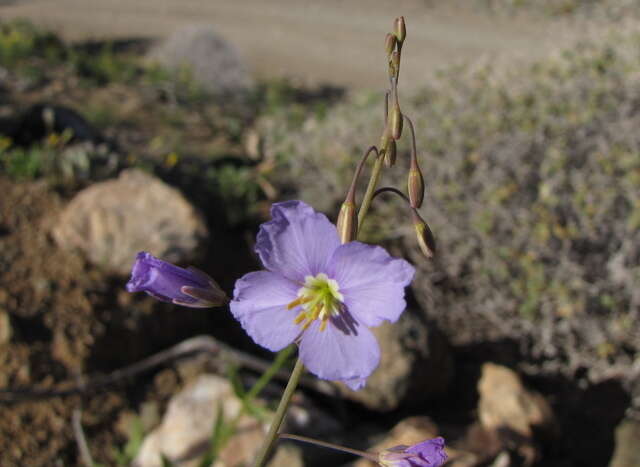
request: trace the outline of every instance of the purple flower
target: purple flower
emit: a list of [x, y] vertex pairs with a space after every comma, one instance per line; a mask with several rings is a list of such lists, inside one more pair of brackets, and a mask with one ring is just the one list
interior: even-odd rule
[[143, 291], [159, 300], [185, 306], [200, 308], [218, 306], [228, 303], [226, 295], [212, 279], [207, 274], [192, 267], [184, 269], [167, 262], [161, 260], [146, 252], [139, 252], [132, 268], [131, 278], [126, 285], [128, 292], [138, 292]]
[[356, 242], [341, 244], [336, 228], [326, 217], [299, 200], [274, 204], [271, 210], [272, 220], [261, 225], [257, 238], [256, 251], [267, 270], [249, 273], [236, 282], [233, 299], [230, 304], [231, 311], [255, 342], [272, 351], [278, 351], [295, 341], [299, 346], [299, 355], [307, 369], [322, 379], [343, 381], [354, 390], [362, 388], [366, 379], [378, 365], [380, 357], [379, 346], [369, 327], [380, 325], [384, 320], [395, 322], [405, 309], [404, 290], [414, 277], [414, 268], [405, 260], [391, 257], [383, 248]]
[[400, 445], [381, 452], [378, 461], [379, 465], [385, 467], [438, 467], [446, 462], [447, 456], [444, 450], [445, 441], [441, 436], [433, 439], [424, 441], [412, 446], [408, 446]]

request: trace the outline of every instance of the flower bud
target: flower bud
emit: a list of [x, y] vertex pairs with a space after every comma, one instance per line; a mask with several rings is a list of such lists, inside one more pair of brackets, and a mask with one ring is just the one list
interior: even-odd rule
[[344, 201], [341, 207], [336, 224], [337, 230], [340, 237], [341, 243], [347, 243], [355, 240], [357, 236], [358, 218], [355, 203], [350, 201]]
[[412, 218], [417, 237], [419, 247], [424, 255], [429, 259], [434, 257], [436, 249], [435, 239], [431, 230], [426, 222], [421, 218], [416, 209], [412, 209]]
[[386, 35], [385, 42], [385, 49], [388, 57], [392, 57], [391, 56], [395, 49], [397, 40], [395, 35], [389, 33]]
[[386, 150], [384, 154], [384, 161], [385, 167], [389, 168], [395, 165], [396, 160], [397, 156], [397, 146], [395, 140], [391, 139]]
[[410, 203], [411, 207], [417, 209], [421, 207], [423, 202], [425, 189], [423, 177], [421, 170], [417, 164], [412, 164], [412, 166], [410, 169], [408, 179], [408, 191]]
[[205, 273], [192, 267], [185, 269], [159, 259], [146, 252], [139, 252], [132, 268], [131, 278], [126, 285], [128, 292], [136, 292], [143, 291], [159, 300], [184, 306], [198, 308], [222, 306], [230, 300], [214, 280]]
[[445, 463], [448, 458], [444, 450], [445, 441], [441, 436], [430, 440], [426, 440], [420, 443], [411, 446], [401, 445], [390, 448], [379, 453], [378, 458], [378, 464], [382, 467], [417, 467], [422, 466], [439, 467]]
[[400, 110], [397, 99], [391, 112], [390, 120], [391, 132], [391, 137], [395, 140], [400, 139], [402, 133], [403, 125], [403, 116]]
[[396, 18], [394, 24], [394, 33], [397, 39], [400, 43], [404, 42], [404, 41], [406, 37], [406, 26], [405, 21], [403, 16]]

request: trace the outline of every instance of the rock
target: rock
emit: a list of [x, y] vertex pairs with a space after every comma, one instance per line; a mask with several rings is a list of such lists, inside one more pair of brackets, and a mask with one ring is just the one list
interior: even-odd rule
[[91, 262], [115, 273], [128, 274], [137, 252], [145, 250], [167, 261], [175, 263], [187, 263], [194, 258], [208, 236], [207, 228], [202, 217], [180, 192], [153, 176], [137, 169], [130, 169], [122, 172], [118, 179], [97, 183], [79, 192], [62, 212], [52, 231], [54, 239], [63, 248], [81, 250]]
[[624, 420], [618, 426], [615, 431], [615, 446], [613, 455], [609, 467], [635, 467], [640, 466], [640, 422], [635, 420]]
[[212, 27], [204, 25], [193, 25], [177, 30], [150, 52], [150, 59], [167, 68], [178, 72], [182, 69], [188, 69], [191, 73], [191, 77], [201, 86], [208, 91], [228, 96], [242, 95], [253, 86], [253, 81], [248, 72], [235, 47], [217, 34]]
[[[403, 420], [393, 427], [391, 431], [379, 442], [374, 445], [369, 451], [374, 452], [379, 452], [385, 449], [400, 445], [412, 445], [438, 436], [438, 428], [429, 417], [421, 416], [414, 416]], [[446, 465], [449, 467], [469, 467], [477, 465], [477, 457], [471, 453], [458, 450], [453, 448], [447, 444], [446, 450], [449, 460]], [[376, 467], [378, 464], [366, 459], [360, 459], [354, 463], [354, 467]]]
[[[160, 426], [151, 432], [144, 440], [133, 464], [138, 467], [162, 467], [162, 455], [166, 456], [177, 467], [190, 467], [199, 465], [202, 456], [207, 450], [212, 430], [218, 416], [218, 407], [221, 407], [226, 420], [232, 420], [239, 412], [241, 405], [227, 380], [215, 375], [203, 374], [171, 399]], [[238, 456], [254, 456], [264, 435], [263, 428], [252, 417], [242, 416], [238, 423], [239, 436], [234, 436], [221, 452], [218, 461], [225, 463], [219, 465], [237, 465]]]
[[[226, 421], [233, 420], [238, 414], [241, 408], [241, 404], [228, 381], [224, 378], [211, 374], [201, 374], [170, 400], [167, 410], [159, 426], [146, 436], [134, 462], [134, 467], [162, 467], [162, 454], [172, 461], [175, 467], [194, 467], [199, 465], [209, 446], [212, 430], [217, 420], [219, 406], [221, 407]], [[212, 467], [236, 467], [251, 466], [262, 444], [268, 425], [268, 419], [263, 426], [253, 416], [243, 415], [238, 421], [235, 432], [223, 446]], [[336, 433], [340, 427], [332, 418], [311, 406], [304, 398], [296, 393], [294, 404], [290, 407], [289, 416], [282, 429], [284, 432], [301, 434], [326, 440], [327, 433]], [[303, 457], [307, 447], [283, 441], [279, 446], [270, 462], [271, 467], [303, 465]], [[333, 452], [323, 449], [320, 457]]]
[[373, 329], [381, 348], [381, 362], [375, 372], [369, 377], [365, 388], [359, 391], [351, 391], [344, 386], [340, 385], [342, 393], [350, 399], [357, 401], [374, 410], [389, 411], [402, 407], [420, 404], [428, 399], [443, 393], [451, 379], [453, 370], [452, 359], [445, 337], [433, 326], [429, 324], [415, 311], [408, 309], [396, 323], [386, 323]]
[[557, 430], [557, 424], [552, 410], [549, 404], [541, 394], [526, 389], [517, 374], [509, 368], [491, 363], [485, 363], [482, 368], [482, 372], [478, 387], [480, 399], [478, 409], [481, 428], [487, 431], [489, 436], [495, 438], [498, 446], [502, 445], [505, 449], [516, 448], [520, 456], [524, 458], [523, 465], [532, 465], [539, 456], [539, 450], [534, 439], [541, 436], [548, 437], [556, 436]]

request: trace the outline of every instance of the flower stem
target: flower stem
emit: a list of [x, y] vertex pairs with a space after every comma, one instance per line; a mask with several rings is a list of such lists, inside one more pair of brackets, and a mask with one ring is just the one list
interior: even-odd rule
[[379, 180], [383, 163], [383, 157], [378, 155], [375, 161], [366, 191], [363, 197], [360, 209], [358, 213], [358, 232], [362, 228], [363, 222], [371, 204], [377, 184]]
[[350, 448], [327, 442], [322, 441], [307, 437], [298, 435], [288, 434], [284, 433], [279, 435], [279, 438], [284, 439], [288, 439], [307, 443], [335, 450], [344, 452], [358, 456], [377, 462], [378, 458], [376, 454], [364, 451], [354, 449]]
[[300, 358], [298, 358], [276, 411], [274, 418], [270, 427], [263, 445], [254, 465], [257, 467], [264, 467], [266, 464], [278, 438], [278, 431], [284, 419], [292, 397], [304, 370], [304, 366]]

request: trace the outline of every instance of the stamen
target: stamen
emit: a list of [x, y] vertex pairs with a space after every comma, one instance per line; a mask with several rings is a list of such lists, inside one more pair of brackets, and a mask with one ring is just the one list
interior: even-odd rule
[[300, 305], [302, 305], [311, 301], [311, 298], [301, 296], [287, 305], [287, 310], [290, 310]]
[[328, 319], [323, 319], [320, 325], [319, 331], [324, 331], [326, 328], [328, 321]]
[[307, 312], [303, 311], [298, 314], [294, 321], [294, 324], [299, 324], [306, 319], [306, 313]]

